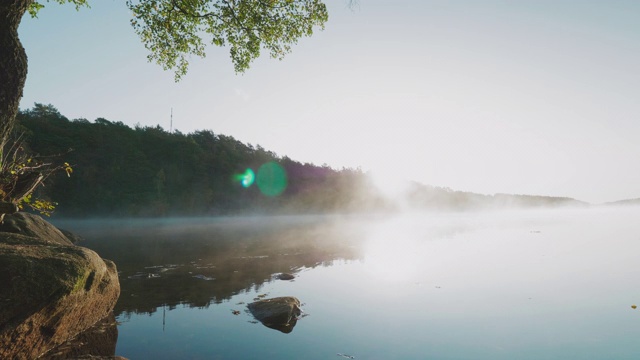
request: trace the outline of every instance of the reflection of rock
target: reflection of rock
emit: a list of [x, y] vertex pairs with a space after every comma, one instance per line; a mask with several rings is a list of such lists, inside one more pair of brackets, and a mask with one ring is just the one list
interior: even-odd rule
[[276, 278], [280, 280], [292, 280], [296, 277], [292, 274], [288, 273], [281, 273], [277, 275]]
[[68, 359], [122, 359], [124, 358], [114, 357], [118, 335], [116, 320], [113, 311], [111, 314], [71, 340], [67, 341], [55, 349], [48, 352], [44, 357], [49, 360]]
[[5, 223], [0, 229], [0, 359], [33, 359], [84, 331], [109, 314], [117, 301], [120, 289], [116, 268], [113, 262], [101, 259], [95, 252], [72, 244], [59, 230], [39, 217], [23, 213], [5, 216]]
[[297, 317], [301, 314], [300, 305], [300, 301], [294, 297], [280, 297], [257, 301], [249, 304], [248, 307], [254, 317], [266, 326], [280, 331], [284, 333], [290, 333], [293, 329], [297, 322]]

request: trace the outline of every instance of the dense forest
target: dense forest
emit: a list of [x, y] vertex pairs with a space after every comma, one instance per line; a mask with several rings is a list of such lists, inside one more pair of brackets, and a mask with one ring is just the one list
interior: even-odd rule
[[[32, 109], [21, 111], [18, 116], [18, 132], [31, 152], [43, 156], [53, 155], [73, 166], [74, 172], [69, 178], [65, 172], [48, 178], [38, 195], [59, 203], [55, 216], [74, 217], [101, 216], [131, 216], [216, 215], [258, 213], [305, 213], [391, 211], [404, 207], [423, 209], [456, 210], [508, 206], [579, 205], [584, 203], [568, 198], [500, 194], [484, 195], [412, 183], [401, 198], [389, 199], [376, 189], [367, 174], [358, 169], [337, 169], [295, 161], [286, 156], [280, 156], [259, 146], [244, 143], [232, 137], [205, 130], [184, 134], [178, 131], [169, 132], [160, 127], [130, 127], [122, 123], [99, 118], [92, 122], [85, 119], [68, 120], [53, 105], [36, 104]], [[283, 184], [275, 191], [268, 191], [268, 182], [277, 180]], [[284, 173], [278, 180], [278, 172]]]

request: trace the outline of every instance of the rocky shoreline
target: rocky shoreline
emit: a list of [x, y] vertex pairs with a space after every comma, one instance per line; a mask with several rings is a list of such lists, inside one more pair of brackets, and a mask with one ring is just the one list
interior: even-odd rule
[[[99, 322], [111, 315], [120, 293], [120, 287], [116, 267], [113, 262], [101, 258], [94, 251], [75, 245], [69, 235], [37, 216], [25, 213], [6, 214], [0, 229], [0, 358], [22, 360], [39, 358], [90, 329]], [[115, 339], [102, 346], [101, 354], [73, 354], [77, 358], [96, 355], [108, 358], [114, 358], [117, 329]], [[111, 331], [110, 338], [114, 337]]]

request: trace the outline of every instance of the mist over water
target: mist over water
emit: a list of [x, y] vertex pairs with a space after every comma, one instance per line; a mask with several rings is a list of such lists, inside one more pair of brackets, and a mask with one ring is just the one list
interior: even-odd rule
[[[636, 358], [640, 351], [636, 336], [640, 327], [640, 313], [630, 306], [639, 303], [640, 253], [640, 207], [603, 207], [587, 209], [528, 210], [456, 213], [418, 213], [383, 216], [278, 216], [120, 221], [64, 221], [57, 225], [73, 230], [88, 240], [80, 244], [96, 250], [101, 256], [114, 260], [119, 268], [122, 294], [115, 312], [120, 325], [116, 354], [134, 359], [147, 358], [242, 359], [246, 358], [327, 359], [343, 353], [361, 359], [499, 359]], [[303, 304], [304, 315], [289, 335], [259, 325], [245, 309], [247, 303], [260, 297], [297, 296]], [[297, 275], [293, 281], [277, 280], [276, 275], [285, 272]]]

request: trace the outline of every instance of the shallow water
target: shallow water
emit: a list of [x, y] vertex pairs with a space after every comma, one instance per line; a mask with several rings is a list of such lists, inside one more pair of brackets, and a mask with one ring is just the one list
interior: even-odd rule
[[[88, 240], [81, 244], [116, 262], [120, 273], [122, 295], [115, 310], [119, 333], [116, 354], [133, 359], [339, 359], [349, 355], [357, 359], [631, 359], [640, 357], [640, 311], [630, 307], [640, 302], [640, 210], [636, 208], [601, 208], [595, 209], [448, 214], [420, 214], [386, 217], [266, 217], [154, 220], [135, 222], [65, 222], [58, 225], [76, 231]], [[265, 293], [266, 297], [295, 296], [302, 300], [304, 313], [291, 333], [285, 334], [256, 323], [245, 306]], [[283, 271], [297, 275], [293, 281], [276, 280], [275, 276]]]

